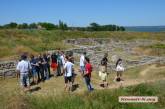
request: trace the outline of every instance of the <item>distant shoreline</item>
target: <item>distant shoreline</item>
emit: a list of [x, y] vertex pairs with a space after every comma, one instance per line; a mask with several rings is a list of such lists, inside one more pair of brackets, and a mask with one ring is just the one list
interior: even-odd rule
[[165, 26], [125, 26], [126, 31], [125, 29], [125, 31], [136, 32], [165, 32]]

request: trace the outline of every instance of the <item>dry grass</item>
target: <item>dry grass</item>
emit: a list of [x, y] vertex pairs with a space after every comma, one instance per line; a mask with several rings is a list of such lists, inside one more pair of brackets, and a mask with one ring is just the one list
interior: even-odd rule
[[0, 50], [5, 52], [0, 52], [0, 58], [6, 58], [6, 57], [15, 55], [19, 54], [14, 48], [19, 49], [19, 46], [24, 46], [20, 49], [22, 49], [21, 52], [24, 51], [23, 48], [25, 48], [25, 52], [26, 51], [31, 52], [42, 52], [47, 50], [58, 49], [58, 48], [65, 49], [72, 47], [72, 46], [65, 45], [63, 42], [63, 40], [67, 39], [76, 38], [112, 38], [116, 40], [124, 40], [141, 39], [146, 39], [161, 40], [165, 40], [164, 35], [165, 34], [164, 32], [154, 33], [143, 33], [137, 32], [139, 33], [133, 32], [92, 32], [72, 31], [57, 31], [37, 30], [18, 30], [2, 29], [4, 30], [0, 30]]
[[[44, 82], [37, 85], [32, 86], [32, 88], [40, 87], [41, 89], [32, 93], [29, 93], [25, 94], [21, 93], [18, 80], [16, 78], [12, 78], [4, 80], [0, 80], [0, 84], [1, 88], [0, 93], [0, 108], [5, 109], [22, 109], [37, 108], [41, 109], [48, 108], [54, 108], [58, 106], [62, 108], [67, 108], [67, 101], [70, 100], [74, 103], [69, 105], [73, 108], [76, 108], [78, 105], [75, 104], [79, 104], [79, 106], [83, 106], [83, 105], [87, 108], [88, 108], [92, 105], [86, 104], [86, 102], [82, 105], [81, 103], [83, 103], [82, 98], [86, 101], [90, 100], [92, 101], [91, 103], [97, 102], [96, 106], [103, 102], [99, 102], [96, 100], [98, 100], [97, 96], [104, 100], [105, 96], [109, 96], [111, 99], [112, 104], [108, 105], [108, 101], [105, 101], [100, 108], [107, 108], [106, 105], [110, 106], [115, 105], [113, 104], [119, 103], [115, 100], [119, 95], [130, 94], [133, 92], [129, 90], [131, 92], [125, 92], [125, 87], [123, 91], [115, 89], [113, 88], [117, 88], [120, 87], [120, 84], [113, 82], [113, 80], [116, 74], [115, 72], [111, 72], [108, 78], [108, 81], [110, 85], [109, 88], [112, 90], [100, 90], [103, 89], [99, 87], [100, 80], [98, 76], [98, 72], [94, 71], [92, 74], [92, 83], [95, 89], [94, 93], [90, 94], [87, 93], [87, 89], [81, 76], [77, 71], [78, 71], [78, 67], [76, 65], [77, 78], [76, 76], [75, 84], [79, 84], [79, 86], [75, 91], [70, 94], [72, 95], [68, 95], [68, 93], [64, 92], [64, 81], [63, 77], [59, 77], [57, 78], [53, 77], [49, 80]], [[124, 72], [124, 79], [123, 86], [135, 85], [146, 81], [159, 80], [165, 78], [165, 76], [163, 72], [165, 71], [165, 66], [157, 67], [159, 66], [153, 65], [145, 65], [147, 66], [142, 66], [137, 68], [133, 68]], [[148, 69], [145, 75], [140, 75], [141, 72], [146, 71], [146, 69]], [[142, 96], [144, 92], [139, 92], [138, 91]], [[140, 90], [144, 90], [142, 89], [136, 89], [136, 91]], [[92, 109], [97, 107], [93, 106], [95, 107], [91, 107]], [[117, 94], [116, 91], [120, 91]], [[144, 94], [149, 93], [144, 91], [145, 92]], [[155, 67], [150, 67], [153, 66]], [[76, 101], [79, 100], [81, 101]]]

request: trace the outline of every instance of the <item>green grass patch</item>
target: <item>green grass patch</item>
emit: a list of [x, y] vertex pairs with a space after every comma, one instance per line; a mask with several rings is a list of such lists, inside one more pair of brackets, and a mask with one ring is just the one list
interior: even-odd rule
[[[138, 108], [145, 109], [160, 109], [164, 107], [165, 105], [165, 101], [164, 103], [165, 97], [165, 92], [162, 90], [165, 90], [164, 84], [165, 86], [165, 81], [160, 81], [155, 83], [149, 84], [141, 84], [124, 88], [109, 90], [97, 90], [91, 93], [85, 92], [81, 94], [75, 94], [77, 95], [71, 94], [72, 95], [64, 94], [60, 95], [62, 96], [55, 96], [57, 97], [51, 96], [46, 97], [40, 96], [35, 97], [33, 96], [27, 96], [27, 101], [31, 108], [32, 109], [140, 109]], [[159, 102], [154, 104], [138, 103], [119, 103], [118, 101], [118, 97], [121, 96], [158, 96], [159, 98]]]
[[165, 44], [157, 44], [149, 46], [152, 48], [156, 48], [165, 49]]

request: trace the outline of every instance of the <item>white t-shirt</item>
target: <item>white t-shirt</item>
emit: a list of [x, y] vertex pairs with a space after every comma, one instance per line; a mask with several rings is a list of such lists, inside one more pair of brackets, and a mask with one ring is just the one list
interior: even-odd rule
[[29, 73], [30, 68], [31, 70], [31, 66], [29, 62], [30, 61], [27, 61], [23, 60], [19, 62], [16, 68], [16, 70], [20, 71], [20, 73]]
[[67, 61], [64, 66], [64, 69], [66, 69], [65, 76], [68, 77], [72, 76], [73, 70], [73, 68], [74, 64], [68, 61]]
[[65, 60], [63, 55], [60, 56], [60, 57], [62, 61], [62, 64], [65, 65]]
[[80, 60], [80, 66], [85, 66], [84, 62], [85, 60], [85, 56], [83, 55], [81, 55]]
[[116, 68], [116, 71], [122, 71], [123, 73], [124, 69], [124, 68], [122, 64], [120, 63], [119, 63]]

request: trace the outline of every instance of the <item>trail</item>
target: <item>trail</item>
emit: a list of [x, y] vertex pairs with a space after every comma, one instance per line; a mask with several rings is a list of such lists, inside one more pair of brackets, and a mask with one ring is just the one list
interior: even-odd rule
[[[129, 76], [126, 71], [124, 74], [124, 76], [126, 75], [129, 77], [124, 78], [124, 81], [118, 82], [113, 81], [113, 80], [116, 75], [115, 73], [109, 75], [108, 80], [109, 85], [107, 89], [117, 89], [117, 88], [130, 86], [137, 85], [143, 83], [148, 83], [157, 81], [161, 80], [165, 80], [165, 77], [156, 77], [149, 79], [151, 78], [147, 78], [148, 72], [150, 72], [150, 74], [153, 69], [165, 69], [165, 66], [161, 67], [157, 67], [156, 65], [151, 65], [147, 67], [146, 68], [139, 72], [137, 78], [132, 78], [130, 74]], [[48, 95], [46, 94], [52, 95], [56, 95], [65, 93], [64, 90], [64, 79], [61, 75], [61, 77], [56, 77], [58, 78], [53, 77], [49, 80], [43, 83], [41, 83], [38, 85], [32, 87], [41, 87], [41, 90], [36, 91], [32, 94], [37, 95]], [[82, 93], [87, 90], [85, 83], [80, 73], [77, 73], [77, 75], [75, 79], [75, 83], [73, 83], [78, 85], [78, 86], [76, 90], [72, 92], [73, 94], [76, 93]], [[100, 82], [100, 78], [99, 78], [97, 73], [93, 71], [92, 78], [91, 82], [95, 90], [102, 90], [106, 89], [99, 86]]]
[[[131, 79], [125, 80], [127, 81], [117, 82], [113, 84], [108, 88], [112, 89], [122, 87], [124, 87], [136, 85], [143, 83], [146, 83], [153, 82], [161, 80], [165, 80], [165, 77], [161, 78], [162, 79], [158, 78], [154, 78], [147, 80], [149, 79], [143, 78]], [[147, 75], [149, 71], [150, 72], [151, 72], [153, 68], [154, 69], [158, 69], [157, 70], [161, 69], [165, 69], [165, 66], [160, 67], [156, 67], [156, 64], [152, 64], [154, 65], [149, 66], [140, 72], [139, 71], [139, 75], [143, 77]]]
[[151, 69], [155, 69], [156, 67], [155, 63], [154, 65], [152, 65], [148, 67], [144, 70], [140, 72], [141, 77], [142, 76], [145, 76]]

